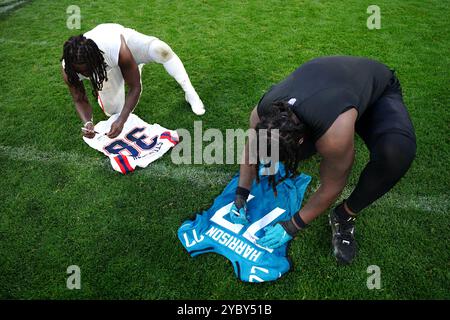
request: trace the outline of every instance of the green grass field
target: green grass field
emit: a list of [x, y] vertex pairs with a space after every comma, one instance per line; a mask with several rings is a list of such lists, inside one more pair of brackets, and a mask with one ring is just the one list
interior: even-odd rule
[[[63, 1], [35, 1], [0, 13], [0, 242], [0, 299], [415, 299], [450, 299], [450, 167], [449, 112], [450, 26], [446, 16], [450, 9], [449, 1], [372, 1], [360, 0], [326, 1], [141, 1], [135, 0]], [[358, 257], [351, 266], [337, 266], [331, 252], [331, 237], [326, 215], [320, 217], [289, 247], [294, 269], [274, 283], [248, 284], [236, 280], [229, 261], [213, 253], [190, 259], [175, 235], [178, 227], [195, 212], [209, 207], [237, 170], [239, 165], [173, 165], [169, 155], [143, 170], [124, 176], [112, 170], [106, 157], [87, 146], [81, 138], [79, 120], [60, 74], [62, 43], [71, 35], [85, 32], [102, 22], [116, 22], [165, 40], [182, 59], [194, 85], [205, 103], [208, 112], [202, 118], [204, 128], [246, 128], [250, 111], [265, 91], [305, 61], [323, 55], [354, 55], [375, 58], [396, 69], [417, 134], [418, 155], [409, 172], [391, 192], [362, 213], [357, 223]], [[171, 128], [193, 128], [193, 122], [199, 119], [190, 110], [179, 87], [159, 64], [145, 66], [143, 73], [143, 94], [135, 113], [145, 120]], [[358, 137], [356, 162], [343, 197], [351, 192], [369, 154]], [[79, 5], [82, 15], [81, 30], [68, 30], [66, 8], [73, 4]], [[371, 3], [381, 7], [381, 30], [368, 30], [366, 10]], [[68, 290], [66, 269], [70, 264], [81, 267], [81, 290]], [[378, 265], [381, 269], [381, 289], [369, 290], [366, 285], [368, 265]], [[302, 164], [302, 171], [314, 177], [308, 195], [318, 186], [318, 157]], [[95, 121], [106, 119], [92, 98]]]

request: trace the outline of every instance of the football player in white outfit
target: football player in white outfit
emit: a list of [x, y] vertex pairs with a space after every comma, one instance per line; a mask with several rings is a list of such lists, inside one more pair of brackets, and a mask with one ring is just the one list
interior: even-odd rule
[[[185, 92], [185, 99], [191, 106], [193, 112], [199, 116], [205, 113], [204, 105], [192, 85], [180, 59], [166, 43], [155, 37], [142, 34], [132, 29], [116, 24], [109, 23], [99, 25], [85, 34], [71, 37], [64, 44], [62, 63], [62, 72], [64, 80], [68, 86], [74, 101], [77, 112], [84, 124], [83, 135], [91, 139], [95, 134], [93, 129], [92, 108], [88, 101], [82, 80], [89, 79], [93, 88], [93, 93], [104, 112], [108, 116], [119, 113], [119, 117], [112, 125], [108, 135], [111, 139], [120, 134], [129, 115], [134, 109], [139, 100], [142, 90], [141, 73], [143, 65], [150, 62], [156, 62], [162, 64], [167, 72], [176, 80]], [[128, 92], [125, 96], [125, 83], [128, 87]]]

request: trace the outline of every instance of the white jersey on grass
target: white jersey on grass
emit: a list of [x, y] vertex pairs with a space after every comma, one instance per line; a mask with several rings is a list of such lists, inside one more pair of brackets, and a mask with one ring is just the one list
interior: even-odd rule
[[178, 135], [176, 131], [167, 129], [157, 124], [148, 124], [136, 115], [130, 114], [120, 135], [113, 139], [111, 139], [106, 135], [109, 131], [112, 124], [120, 114], [117, 114], [110, 117], [108, 120], [99, 122], [95, 126], [95, 131], [99, 133], [95, 137], [91, 139], [83, 137], [84, 141], [91, 147], [101, 152], [110, 158], [113, 169], [124, 174], [131, 172], [138, 166], [144, 168], [149, 164], [162, 156], [175, 145], [178, 143]]

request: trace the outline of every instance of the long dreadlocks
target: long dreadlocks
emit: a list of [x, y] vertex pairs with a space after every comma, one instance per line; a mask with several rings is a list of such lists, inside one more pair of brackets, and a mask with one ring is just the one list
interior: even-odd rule
[[[261, 117], [261, 121], [256, 125], [257, 147], [257, 165], [255, 166], [257, 183], [259, 183], [260, 153], [260, 147], [261, 143], [267, 143], [267, 150], [271, 150], [271, 144], [274, 139], [278, 139], [279, 153], [279, 160], [285, 165], [285, 175], [277, 182], [275, 174], [269, 175], [269, 185], [271, 185], [274, 192], [276, 195], [276, 186], [282, 181], [289, 177], [297, 175], [297, 171], [300, 161], [307, 159], [314, 154], [315, 150], [314, 145], [309, 138], [309, 129], [304, 123], [296, 123], [293, 118], [293, 113], [288, 103], [281, 101], [273, 103], [270, 113]], [[259, 132], [264, 129], [267, 130], [267, 141], [259, 141], [263, 137]], [[270, 131], [273, 129], [278, 129], [279, 134], [276, 136]], [[303, 139], [303, 143], [299, 142]]]
[[77, 87], [81, 86], [81, 83], [76, 72], [73, 68], [73, 64], [87, 64], [90, 75], [89, 78], [93, 88], [92, 93], [96, 98], [98, 91], [102, 90], [103, 85], [103, 81], [108, 80], [107, 76], [106, 67], [107, 65], [104, 60], [103, 53], [98, 47], [94, 41], [86, 38], [82, 34], [81, 35], [69, 37], [69, 40], [64, 43], [63, 50], [63, 55], [60, 61], [64, 60], [65, 64], [64, 68], [67, 75], [69, 83]]

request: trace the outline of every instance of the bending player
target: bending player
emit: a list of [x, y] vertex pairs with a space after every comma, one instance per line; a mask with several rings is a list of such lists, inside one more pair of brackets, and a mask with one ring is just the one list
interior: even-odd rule
[[[278, 129], [279, 157], [289, 174], [295, 174], [300, 162], [311, 155], [316, 151], [321, 156], [320, 171], [320, 186], [301, 210], [289, 221], [279, 223], [269, 228], [258, 243], [269, 248], [276, 248], [288, 241], [334, 203], [346, 185], [348, 176], [354, 162], [354, 136], [355, 132], [363, 139], [370, 152], [370, 159], [361, 174], [355, 188], [348, 198], [338, 205], [330, 212], [329, 219], [332, 230], [332, 243], [337, 261], [343, 263], [351, 263], [356, 253], [356, 244], [354, 236], [355, 219], [361, 211], [392, 189], [409, 168], [415, 156], [416, 144], [414, 129], [403, 101], [401, 89], [398, 79], [385, 65], [369, 59], [353, 57], [324, 57], [309, 61], [297, 69], [283, 81], [273, 86], [262, 98], [250, 117], [251, 127], [257, 130], [265, 129], [269, 131], [267, 142], [269, 146], [274, 137], [270, 136], [270, 129]], [[246, 162], [240, 166], [240, 178], [235, 200], [230, 213], [231, 220], [235, 223], [246, 224], [246, 202], [252, 182], [258, 174], [258, 165], [252, 165], [249, 160], [249, 148], [247, 144], [244, 154]], [[277, 183], [271, 175], [271, 183], [274, 189]]]
[[[185, 99], [191, 106], [193, 112], [199, 116], [205, 113], [204, 105], [193, 87], [180, 59], [166, 43], [155, 37], [142, 34], [132, 29], [126, 28], [118, 24], [101, 24], [83, 35], [70, 37], [64, 44], [62, 62], [62, 73], [65, 82], [68, 86], [78, 113], [84, 124], [83, 132], [84, 136], [91, 138], [95, 136], [92, 114], [92, 108], [87, 98], [82, 80], [89, 79], [93, 88], [93, 93], [104, 112], [108, 116], [119, 113], [119, 117], [111, 126], [108, 136], [113, 138], [119, 135], [128, 116], [134, 109], [140, 97], [142, 89], [141, 74], [143, 65], [150, 62], [156, 62], [162, 64], [167, 72], [175, 79], [185, 92]], [[128, 87], [128, 92], [125, 97], [125, 83]]]

